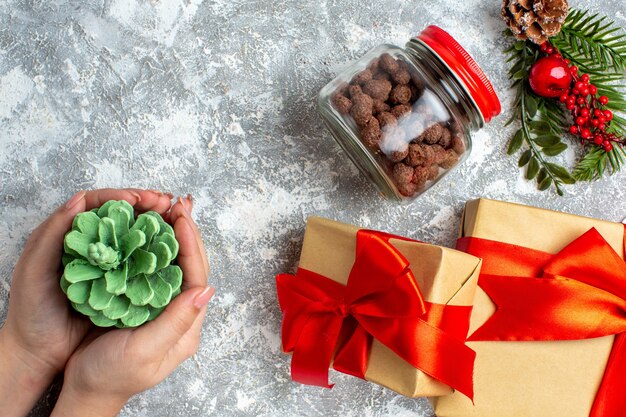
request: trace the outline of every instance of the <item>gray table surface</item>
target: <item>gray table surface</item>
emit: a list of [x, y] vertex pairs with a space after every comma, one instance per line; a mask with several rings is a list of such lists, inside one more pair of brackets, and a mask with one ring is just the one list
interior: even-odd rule
[[[625, 174], [568, 188], [566, 197], [540, 192], [524, 180], [513, 159], [505, 157], [505, 148], [513, 127], [503, 128], [513, 98], [506, 75], [498, 1], [466, 0], [461, 2], [388, 0], [373, 2], [351, 0], [297, 1], [193, 0], [151, 1], [119, 0], [88, 2], [3, 0], [0, 5], [0, 320], [5, 319], [11, 271], [31, 229], [78, 189], [136, 186], [195, 196], [197, 218], [212, 262], [211, 282], [218, 291], [210, 306], [199, 353], [158, 386], [130, 400], [121, 416], [297, 416], [432, 416], [432, 410], [424, 399], [408, 399], [373, 384], [333, 372], [334, 390], [325, 390], [291, 383], [288, 357], [280, 352], [280, 316], [275, 293], [275, 274], [296, 268], [306, 217], [315, 214], [452, 247], [464, 201], [482, 196], [510, 200], [619, 222], [626, 214]], [[479, 62], [493, 81], [503, 104], [504, 114], [474, 136], [474, 149], [469, 161], [411, 205], [399, 205], [384, 201], [350, 163], [323, 126], [315, 106], [316, 93], [345, 65], [379, 43], [401, 44], [433, 22], [453, 33]], [[572, 1], [572, 5], [602, 11], [626, 27], [622, 0]], [[46, 415], [54, 395], [48, 395], [32, 415]], [[561, 160], [571, 165], [576, 155], [572, 149]]]

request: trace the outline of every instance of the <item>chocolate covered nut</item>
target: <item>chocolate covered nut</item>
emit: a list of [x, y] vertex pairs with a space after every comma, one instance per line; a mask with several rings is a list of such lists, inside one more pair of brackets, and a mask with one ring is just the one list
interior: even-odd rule
[[368, 126], [369, 127], [373, 127], [377, 129], [380, 129], [380, 125], [378, 120], [376, 117], [372, 116], [370, 116], [370, 117], [366, 122], [364, 125], [364, 127]]
[[394, 165], [393, 172], [393, 176], [397, 183], [407, 183], [412, 181], [413, 177], [413, 168], [403, 163], [399, 162]]
[[357, 85], [350, 85], [348, 88], [348, 93], [350, 97], [350, 98], [354, 99], [357, 96], [364, 93], [363, 92], [361, 86]]
[[382, 80], [389, 81], [391, 78], [389, 74], [384, 71], [380, 69], [376, 72], [373, 74], [373, 79], [376, 80]]
[[400, 84], [405, 85], [409, 83], [411, 79], [410, 73], [405, 69], [399, 69], [399, 70], [392, 74], [392, 78], [396, 83]]
[[374, 99], [386, 101], [388, 98], [392, 88], [392, 86], [390, 82], [386, 80], [378, 80], [374, 79], [365, 83], [363, 87], [363, 92], [369, 95]]
[[439, 164], [443, 162], [447, 156], [446, 155], [446, 150], [438, 144], [435, 144], [430, 146], [433, 152], [433, 163], [435, 164]]
[[399, 162], [405, 159], [408, 154], [408, 147], [407, 147], [403, 150], [398, 150], [390, 152], [387, 156], [391, 161], [395, 162]]
[[390, 109], [390, 107], [385, 101], [381, 100], [374, 100], [373, 103], [373, 113], [376, 114], [383, 112], [388, 112]]
[[408, 182], [410, 183], [396, 184], [398, 190], [403, 196], [410, 197], [414, 195], [418, 190], [420, 187], [416, 184], [412, 182]]
[[407, 114], [411, 112], [412, 110], [411, 106], [404, 104], [400, 104], [393, 107], [392, 107], [390, 112], [398, 119]]
[[438, 142], [443, 132], [443, 128], [438, 122], [428, 128], [418, 137], [418, 141], [423, 142], [429, 144], [434, 144]]
[[428, 179], [430, 170], [430, 168], [425, 166], [418, 166], [414, 168], [414, 170], [412, 180], [413, 183], [417, 184], [420, 188], [424, 186], [424, 185]]
[[399, 67], [398, 63], [395, 58], [394, 58], [390, 55], [386, 53], [380, 56], [380, 68], [381, 68], [388, 73], [391, 74], [395, 73], [398, 69]]
[[353, 104], [350, 111], [350, 114], [359, 126], [364, 126], [367, 122], [372, 116], [373, 106], [373, 100], [368, 95], [360, 94], [353, 98]]
[[440, 166], [445, 169], [449, 169], [453, 166], [458, 162], [459, 158], [458, 154], [453, 150], [451, 149], [447, 149], [449, 150], [443, 151], [445, 152], [442, 159], [439, 163], [439, 167]]
[[354, 105], [358, 103], [365, 103], [369, 106], [373, 108], [373, 99], [368, 95], [361, 92], [361, 93], [355, 95], [351, 97], [351, 101], [352, 101]]
[[396, 117], [388, 111], [385, 111], [378, 114], [377, 118], [381, 127], [384, 127], [389, 125], [392, 126], [396, 125], [397, 121]]
[[462, 136], [454, 136], [451, 141], [451, 149], [458, 155], [462, 155], [465, 151], [465, 145], [461, 137]]
[[437, 164], [433, 164], [428, 166], [419, 166], [415, 167], [414, 171], [413, 182], [421, 187], [428, 181], [432, 181], [436, 179], [439, 175], [439, 168]]
[[370, 125], [363, 127], [360, 132], [361, 139], [364, 144], [368, 147], [372, 149], [377, 149], [381, 139], [382, 134], [381, 129], [371, 123]]
[[394, 164], [393, 173], [393, 177], [397, 186], [401, 185], [411, 183], [413, 179], [414, 172], [413, 168], [401, 162]]
[[451, 143], [452, 137], [450, 130], [446, 127], [442, 126], [443, 129], [440, 137], [438, 142], [442, 147], [447, 148], [449, 147]]
[[373, 75], [371, 71], [367, 69], [360, 72], [353, 77], [352, 82], [352, 83], [356, 84], [361, 85], [372, 79]]
[[413, 167], [422, 165], [426, 165], [431, 164], [434, 160], [434, 153], [431, 147], [427, 145], [421, 144], [410, 144], [409, 147], [408, 154], [405, 161], [406, 164]]
[[333, 106], [342, 114], [345, 115], [349, 114], [350, 110], [352, 106], [352, 101], [348, 98], [342, 94], [338, 94], [333, 97], [332, 102]]
[[432, 164], [428, 169], [427, 180], [431, 180], [430, 181], [434, 180], [438, 177], [439, 173], [439, 168], [436, 164]]
[[396, 85], [391, 91], [389, 98], [392, 103], [397, 104], [406, 104], [410, 101], [411, 97], [411, 92], [410, 88], [406, 85]]

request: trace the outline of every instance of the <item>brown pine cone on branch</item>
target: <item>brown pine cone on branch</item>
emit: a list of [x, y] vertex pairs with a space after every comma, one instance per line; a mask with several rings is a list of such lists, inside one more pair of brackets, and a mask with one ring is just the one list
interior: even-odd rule
[[513, 33], [517, 38], [523, 40], [528, 39], [537, 44], [541, 44], [548, 40], [548, 38], [557, 34], [560, 30], [567, 16], [568, 10], [568, 4], [567, 0], [504, 0], [501, 12], [502, 16]]

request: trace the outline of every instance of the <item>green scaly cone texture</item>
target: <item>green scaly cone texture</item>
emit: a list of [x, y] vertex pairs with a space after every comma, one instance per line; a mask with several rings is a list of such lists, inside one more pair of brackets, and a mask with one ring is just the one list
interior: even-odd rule
[[178, 254], [179, 246], [172, 227], [156, 212], [147, 212], [134, 217], [134, 209], [128, 202], [110, 200], [97, 209], [78, 214], [73, 221], [72, 230], [65, 235], [63, 260], [64, 270], [60, 284], [75, 310], [89, 317], [94, 324], [101, 327], [135, 327], [157, 317], [175, 296], [180, 294], [183, 274], [179, 266], [172, 264]]

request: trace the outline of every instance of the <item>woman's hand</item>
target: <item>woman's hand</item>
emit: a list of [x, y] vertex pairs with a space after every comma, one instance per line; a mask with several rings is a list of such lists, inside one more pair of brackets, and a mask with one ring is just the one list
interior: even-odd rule
[[66, 368], [63, 389], [52, 416], [115, 416], [130, 397], [161, 382], [182, 362], [196, 352], [207, 305], [215, 290], [207, 285], [209, 266], [199, 232], [191, 217], [191, 199], [179, 199], [171, 209], [169, 221], [173, 225], [176, 237], [180, 244], [178, 264], [183, 270], [183, 292], [172, 301], [158, 318], [138, 328], [110, 330], [95, 329], [89, 333], [71, 357]]
[[69, 229], [76, 214], [99, 206], [109, 200], [126, 200], [139, 211], [153, 210], [165, 214], [171, 208], [171, 197], [159, 192], [130, 189], [124, 190], [104, 189], [78, 193], [33, 231], [13, 272], [7, 319], [0, 331], [0, 409], [3, 415], [12, 416], [26, 414], [57, 373], [63, 370], [69, 357], [84, 337], [89, 327], [89, 321], [73, 312], [59, 285], [64, 236]]

